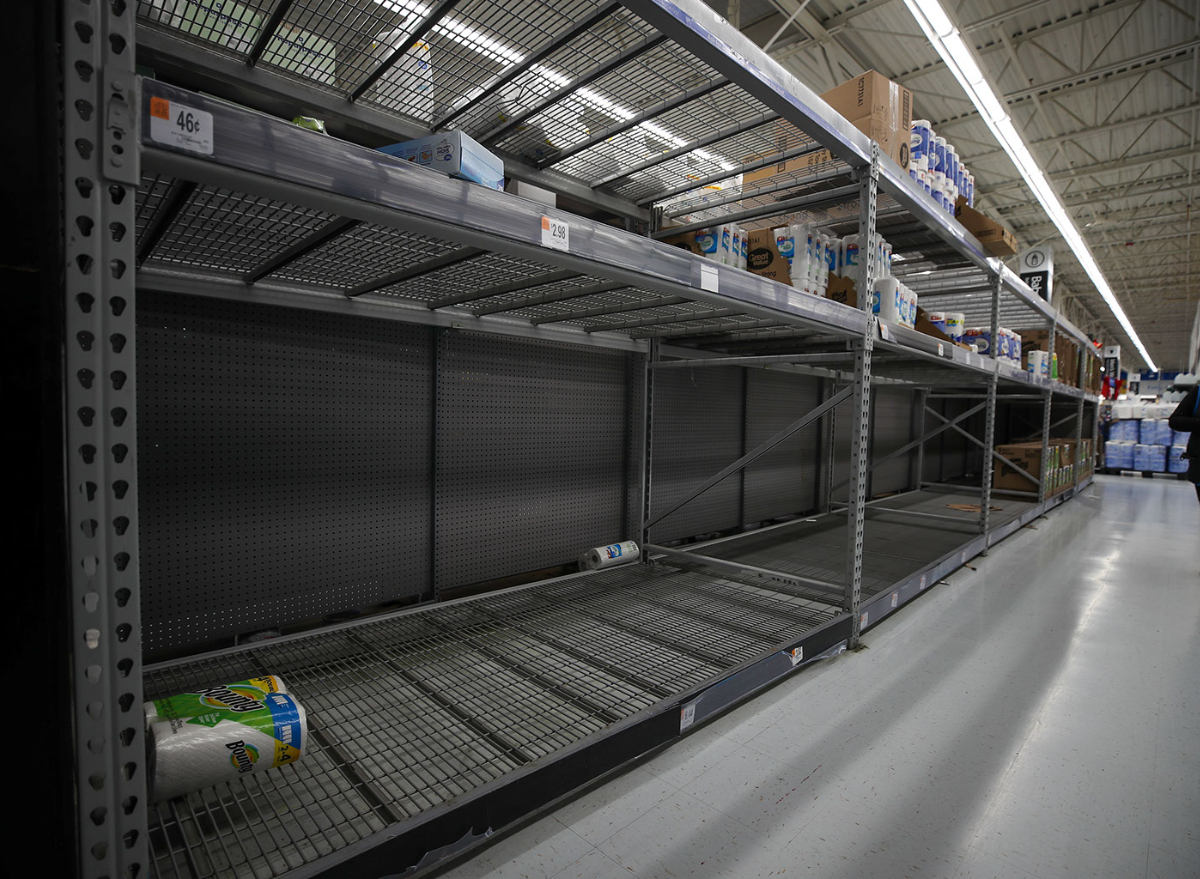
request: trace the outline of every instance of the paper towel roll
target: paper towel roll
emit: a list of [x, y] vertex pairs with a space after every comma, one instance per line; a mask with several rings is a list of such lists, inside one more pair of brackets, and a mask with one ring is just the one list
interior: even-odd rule
[[152, 764], [152, 800], [158, 802], [246, 775], [297, 762], [301, 758], [308, 734], [305, 711], [291, 694], [273, 693], [266, 697], [262, 708], [237, 714], [227, 709], [195, 717], [164, 720], [152, 724], [150, 730], [153, 743]]
[[288, 693], [286, 686], [281, 676], [266, 675], [232, 683], [210, 686], [197, 691], [143, 703], [147, 724], [174, 718], [185, 719], [218, 710], [236, 709], [239, 705], [242, 710], [252, 702], [261, 707], [262, 701], [271, 693]]
[[640, 556], [640, 549], [632, 540], [600, 547], [596, 547], [586, 551], [581, 559], [581, 565], [588, 570], [595, 570], [638, 560]]
[[880, 319], [897, 324], [902, 323], [903, 315], [902, 301], [899, 282], [894, 278], [883, 278], [876, 281], [875, 288], [878, 298], [878, 309], [877, 313]]

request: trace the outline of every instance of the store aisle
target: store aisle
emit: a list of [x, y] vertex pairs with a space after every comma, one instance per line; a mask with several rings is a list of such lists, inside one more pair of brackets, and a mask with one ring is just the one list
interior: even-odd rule
[[618, 877], [934, 877], [982, 879], [1041, 877], [1183, 877], [1200, 875], [1200, 512], [1190, 484], [1106, 476], [1082, 495], [1015, 535], [865, 637], [869, 649], [812, 667], [671, 748], [510, 836], [444, 875], [455, 878], [614, 879]]

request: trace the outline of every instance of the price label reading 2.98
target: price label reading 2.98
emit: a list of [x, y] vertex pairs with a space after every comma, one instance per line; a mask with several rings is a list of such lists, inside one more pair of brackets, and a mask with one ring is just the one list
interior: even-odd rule
[[543, 216], [541, 220], [541, 242], [543, 246], [569, 253], [569, 224], [565, 221]]
[[163, 98], [153, 97], [150, 102], [150, 136], [153, 141], [175, 148], [208, 155], [213, 154], [213, 117], [211, 113], [169, 101]]

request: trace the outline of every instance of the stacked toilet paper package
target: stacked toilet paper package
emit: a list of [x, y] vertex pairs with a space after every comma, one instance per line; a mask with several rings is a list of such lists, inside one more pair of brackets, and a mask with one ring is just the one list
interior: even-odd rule
[[302, 756], [308, 735], [306, 714], [279, 676], [267, 675], [237, 682], [213, 685], [144, 704], [148, 733], [147, 742], [152, 798], [157, 803], [206, 787], [297, 762]]
[[[994, 346], [990, 328], [982, 327], [968, 327], [963, 332], [961, 340], [971, 347], [980, 355], [989, 357], [993, 356], [993, 347], [996, 355], [1001, 361], [1020, 367], [1022, 360], [1022, 336], [1003, 326], [998, 328], [998, 338]], [[959, 313], [947, 313], [958, 317]]]
[[974, 207], [974, 177], [959, 159], [956, 148], [933, 130], [928, 120], [918, 119], [911, 122], [909, 175], [945, 210], [953, 215], [957, 199], [961, 195], [970, 207]]

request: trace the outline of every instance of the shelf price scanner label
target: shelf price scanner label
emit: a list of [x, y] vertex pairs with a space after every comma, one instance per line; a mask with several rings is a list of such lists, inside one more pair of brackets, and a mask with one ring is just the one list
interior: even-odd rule
[[210, 113], [159, 97], [152, 97], [150, 103], [150, 136], [153, 141], [179, 149], [209, 155], [213, 154], [213, 117]]
[[541, 220], [541, 242], [542, 246], [569, 253], [569, 224], [564, 221], [544, 216]]

